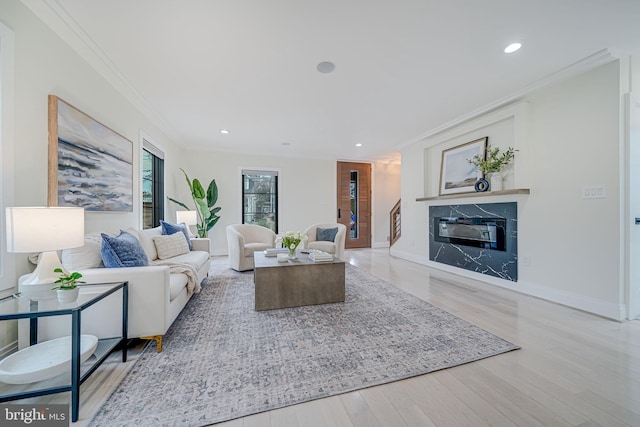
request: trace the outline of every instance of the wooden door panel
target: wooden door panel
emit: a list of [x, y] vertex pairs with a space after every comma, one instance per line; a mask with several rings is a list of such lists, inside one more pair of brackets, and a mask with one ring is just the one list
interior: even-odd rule
[[337, 192], [338, 196], [337, 204], [338, 208], [338, 216], [337, 221], [347, 226], [347, 235], [345, 241], [345, 248], [366, 248], [371, 247], [371, 165], [366, 163], [338, 162]]
[[337, 202], [338, 210], [337, 217], [337, 222], [344, 224], [349, 231], [350, 227], [350, 168], [346, 167], [341, 167], [340, 161], [338, 164], [338, 198]]

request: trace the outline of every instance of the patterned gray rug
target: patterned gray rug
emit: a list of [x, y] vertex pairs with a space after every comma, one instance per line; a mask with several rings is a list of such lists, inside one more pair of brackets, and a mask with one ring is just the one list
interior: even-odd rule
[[130, 372], [91, 422], [91, 426], [203, 426], [273, 409], [411, 377], [482, 359], [519, 348], [508, 342], [397, 288], [355, 267], [346, 265], [346, 302], [342, 303], [258, 312], [254, 311], [253, 272], [239, 273], [217, 266], [199, 294], [194, 295], [165, 337], [163, 353], [157, 354], [154, 346], [148, 346]]

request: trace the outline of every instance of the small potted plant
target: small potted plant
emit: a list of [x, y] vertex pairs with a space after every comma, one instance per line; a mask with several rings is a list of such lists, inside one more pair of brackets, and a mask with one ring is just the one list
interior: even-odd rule
[[79, 280], [82, 276], [82, 274], [75, 272], [68, 274], [60, 268], [57, 268], [53, 271], [61, 276], [54, 283], [59, 285], [51, 289], [58, 291], [57, 292], [57, 298], [60, 303], [69, 303], [74, 302], [77, 300], [79, 292], [79, 288], [77, 288], [77, 283], [85, 283]]
[[481, 155], [477, 155], [472, 158], [467, 160], [469, 163], [479, 168], [483, 174], [489, 174], [490, 178], [490, 191], [497, 191], [502, 190], [502, 176], [501, 171], [506, 166], [514, 159], [517, 150], [512, 147], [508, 147], [508, 149], [502, 153], [500, 153], [500, 147], [488, 147], [486, 157], [485, 159]]

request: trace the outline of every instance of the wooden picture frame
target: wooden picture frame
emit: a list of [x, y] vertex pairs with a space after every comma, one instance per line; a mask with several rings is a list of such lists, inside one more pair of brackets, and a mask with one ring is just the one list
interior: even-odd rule
[[477, 180], [483, 177], [479, 168], [469, 163], [467, 159], [471, 159], [478, 154], [485, 159], [488, 142], [488, 137], [485, 137], [442, 151], [439, 195], [443, 195], [476, 192], [474, 186]]
[[87, 211], [106, 211], [133, 212], [133, 143], [118, 133], [105, 126], [55, 95], [49, 95], [48, 100], [49, 150], [48, 173], [48, 206], [62, 206], [83, 207]]

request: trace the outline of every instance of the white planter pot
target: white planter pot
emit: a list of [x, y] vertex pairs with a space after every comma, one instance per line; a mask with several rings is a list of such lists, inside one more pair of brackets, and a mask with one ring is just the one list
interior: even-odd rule
[[503, 177], [501, 173], [491, 173], [490, 176], [490, 191], [501, 191], [503, 188]]
[[57, 297], [59, 302], [63, 304], [67, 303], [71, 303], [76, 301], [78, 297], [79, 293], [79, 288], [75, 287], [77, 288], [75, 288], [71, 290], [57, 290]]

